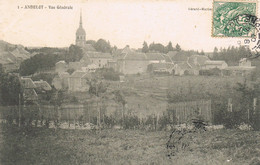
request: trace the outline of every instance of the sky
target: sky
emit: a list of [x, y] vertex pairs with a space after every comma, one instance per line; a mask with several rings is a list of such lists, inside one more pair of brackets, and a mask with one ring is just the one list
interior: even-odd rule
[[[87, 0], [52, 0], [25, 0], [21, 1], [9, 0], [8, 1], [0, 0], [0, 39], [13, 44], [20, 44], [30, 47], [67, 47], [71, 44], [75, 44], [75, 34], [79, 25], [80, 11], [82, 9], [82, 18], [87, 40], [97, 40], [101, 38], [108, 40], [112, 46], [116, 45], [119, 49], [128, 45], [132, 48], [141, 48], [144, 41], [149, 44], [153, 42], [166, 45], [171, 41], [174, 46], [178, 43], [184, 50], [203, 50], [206, 52], [212, 52], [215, 46], [219, 47], [238, 46], [239, 38], [215, 38], [211, 37], [212, 20], [212, 10], [203, 11], [201, 10], [194, 11], [187, 8], [212, 8], [213, 3], [209, 0], [146, 0], [142, 1], [132, 0]], [[26, 5], [44, 5], [47, 9], [20, 9]], [[65, 9], [48, 9], [48, 5], [57, 6], [72, 6], [73, 10]]]

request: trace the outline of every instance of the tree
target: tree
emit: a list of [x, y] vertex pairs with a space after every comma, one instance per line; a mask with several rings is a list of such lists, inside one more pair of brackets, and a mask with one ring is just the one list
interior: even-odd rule
[[65, 57], [66, 62], [75, 62], [80, 60], [83, 56], [83, 52], [81, 48], [79, 46], [75, 45], [70, 45], [69, 50], [66, 54]]
[[167, 53], [174, 50], [171, 42], [169, 42], [166, 48], [167, 50], [167, 52], [165, 53]]
[[2, 100], [1, 104], [6, 105], [18, 105], [19, 103], [19, 94], [22, 93], [22, 88], [20, 83], [19, 78], [17, 75], [5, 73], [0, 73], [0, 80], [1, 102]]
[[176, 49], [177, 51], [181, 51], [181, 48], [179, 44], [176, 44]]
[[198, 54], [202, 55], [205, 55], [204, 51], [202, 49], [201, 52]]
[[108, 40], [108, 42], [107, 42], [103, 39], [99, 39], [96, 43], [94, 47], [97, 51], [105, 53], [110, 53], [111, 51], [111, 46]]
[[219, 48], [215, 47], [213, 53], [213, 59], [217, 59], [218, 57], [218, 49]]
[[149, 45], [149, 51], [154, 52], [152, 51], [157, 52], [164, 53], [165, 52], [165, 48], [162, 44], [158, 43], [153, 43]]
[[38, 71], [44, 70], [48, 70], [53, 68], [57, 62], [65, 58], [61, 55], [55, 54], [48, 54], [40, 53], [33, 56], [28, 59], [24, 60], [21, 64], [19, 69], [19, 73], [23, 76], [25, 76], [33, 74], [37, 72]]
[[94, 40], [88, 40], [87, 39], [86, 44], [89, 44], [93, 46], [94, 47], [96, 43], [96, 41]]
[[142, 51], [143, 53], [147, 53], [149, 50], [148, 46], [146, 41], [144, 41]]

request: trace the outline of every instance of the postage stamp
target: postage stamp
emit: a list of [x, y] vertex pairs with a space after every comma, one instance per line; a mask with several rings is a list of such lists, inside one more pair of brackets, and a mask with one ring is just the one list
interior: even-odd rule
[[234, 2], [232, 1], [214, 1], [213, 4], [213, 10], [212, 31], [212, 36], [215, 37], [251, 37], [255, 35], [255, 26], [254, 26], [257, 19], [256, 14], [257, 16], [257, 2], [249, 1]]

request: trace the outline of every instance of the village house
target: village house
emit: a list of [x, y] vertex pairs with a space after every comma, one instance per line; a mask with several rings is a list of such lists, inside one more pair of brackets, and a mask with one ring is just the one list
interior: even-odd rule
[[239, 62], [239, 66], [230, 66], [226, 68], [223, 71], [222, 69], [222, 74], [226, 76], [244, 76], [248, 75], [257, 68], [255, 66], [251, 66], [251, 62], [250, 59], [244, 58], [242, 58]]
[[202, 69], [207, 69], [205, 70], [217, 68], [221, 70], [227, 68], [228, 66], [226, 62], [224, 61], [213, 61], [207, 60], [206, 62], [205, 60], [204, 66], [203, 64]]
[[149, 64], [154, 63], [165, 63], [166, 61], [164, 55], [161, 53], [157, 53], [151, 52], [153, 53], [150, 52], [148, 53], [146, 53], [147, 60], [149, 61]]
[[117, 60], [118, 60], [118, 67], [117, 71], [118, 71], [124, 74], [132, 74], [143, 73], [147, 71], [147, 67], [149, 63], [149, 62], [145, 53], [136, 52], [132, 52], [132, 51], [121, 55]]
[[205, 64], [206, 61], [209, 61], [209, 58], [207, 56], [199, 55], [193, 55], [187, 58], [189, 59], [187, 61], [188, 63], [191, 67], [190, 71], [189, 69], [189, 74], [194, 75], [199, 75], [199, 72], [204, 64]]
[[68, 69], [79, 70], [80, 70], [82, 66], [80, 62], [76, 61], [78, 62], [69, 62]]
[[65, 61], [60, 61], [56, 63], [55, 66], [55, 72], [59, 73], [62, 72], [66, 72], [68, 68], [68, 67]]
[[180, 63], [176, 63], [174, 66], [174, 71], [175, 75], [181, 76], [184, 75], [188, 75], [190, 74], [192, 70], [192, 66], [187, 62], [178, 62]]
[[71, 91], [85, 91], [89, 89], [89, 86], [87, 82], [88, 82], [91, 77], [90, 73], [82, 71], [76, 71], [69, 76], [68, 81], [68, 90]]
[[95, 64], [91, 64], [85, 67], [82, 67], [81, 70], [85, 72], [89, 72], [92, 73], [96, 71], [99, 67]]
[[239, 66], [242, 67], [251, 67], [251, 60], [250, 60], [246, 58], [242, 58], [239, 62]]
[[27, 102], [27, 101], [31, 102], [32, 101], [36, 101], [38, 100], [38, 96], [35, 90], [36, 89], [36, 85], [34, 83], [31, 78], [25, 77], [21, 77], [21, 84], [23, 88], [23, 96], [25, 101]]
[[112, 57], [110, 53], [94, 52], [87, 52], [86, 55], [88, 56], [91, 63], [96, 65], [100, 68], [107, 67], [110, 60], [111, 61], [112, 61]]
[[171, 51], [166, 54], [171, 58], [171, 60], [174, 62], [172, 63], [176, 63], [187, 62], [188, 58], [189, 57], [185, 54], [183, 53], [185, 52]]
[[61, 90], [59, 89], [64, 89], [68, 88], [68, 83], [69, 79], [68, 81], [70, 74], [67, 72], [59, 72], [61, 73], [57, 73], [59, 74], [55, 76], [52, 82], [52, 84], [55, 88], [56, 89]]
[[175, 72], [174, 68], [174, 64], [170, 63], [152, 63], [148, 65], [147, 70], [148, 72], [155, 73], [164, 73], [173, 74], [173, 72]]
[[52, 90], [52, 89], [48, 82], [46, 81], [41, 80], [39, 81], [33, 81], [33, 83], [34, 83], [36, 87], [35, 90], [38, 96], [39, 101], [46, 100], [47, 97], [46, 92]]
[[41, 80], [39, 81], [33, 81], [33, 82], [35, 85], [37, 90], [46, 91], [50, 91], [52, 89], [48, 82], [46, 81]]

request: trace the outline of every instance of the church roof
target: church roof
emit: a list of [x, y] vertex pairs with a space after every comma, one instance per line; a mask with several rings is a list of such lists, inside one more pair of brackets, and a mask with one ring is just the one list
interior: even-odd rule
[[76, 32], [76, 35], [86, 35], [86, 33], [82, 25], [82, 14], [80, 11], [80, 23], [79, 27]]
[[96, 51], [94, 47], [90, 44], [85, 44], [83, 48], [83, 51], [87, 52], [88, 51]]
[[76, 35], [86, 35], [86, 34], [85, 30], [81, 27], [79, 27], [76, 32]]

